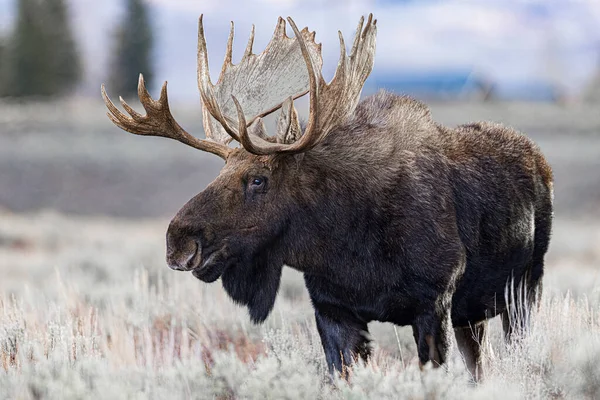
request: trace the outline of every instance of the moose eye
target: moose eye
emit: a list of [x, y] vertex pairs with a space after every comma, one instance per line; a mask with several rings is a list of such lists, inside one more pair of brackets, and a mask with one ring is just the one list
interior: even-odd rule
[[266, 193], [267, 189], [267, 178], [263, 176], [252, 176], [248, 178], [246, 189], [250, 194], [262, 194]]
[[258, 187], [263, 185], [265, 181], [265, 178], [259, 177], [255, 177], [257, 178], [253, 178], [251, 182], [251, 186]]

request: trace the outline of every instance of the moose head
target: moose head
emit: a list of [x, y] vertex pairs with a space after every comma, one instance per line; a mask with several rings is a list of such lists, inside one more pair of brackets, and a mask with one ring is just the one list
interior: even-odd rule
[[[206, 139], [198, 139], [185, 131], [174, 119], [169, 109], [166, 81], [157, 100], [152, 99], [145, 86], [143, 76], [139, 78], [138, 95], [147, 115], [136, 112], [121, 98], [121, 104], [129, 115], [122, 113], [109, 99], [102, 85], [102, 93], [111, 121], [123, 130], [140, 135], [169, 137], [198, 149], [212, 153], [225, 160], [225, 165], [216, 179], [203, 191], [188, 201], [172, 220], [167, 231], [167, 263], [173, 270], [192, 271], [194, 276], [206, 282], [212, 282], [221, 277], [225, 288], [235, 301], [248, 306], [252, 320], [263, 321], [268, 315], [275, 300], [283, 264], [299, 268], [309, 252], [316, 252], [318, 237], [329, 234], [340, 212], [336, 207], [326, 207], [332, 196], [323, 181], [332, 161], [322, 143], [329, 133], [348, 121], [356, 108], [363, 85], [373, 66], [377, 21], [370, 15], [366, 24], [361, 17], [349, 56], [340, 31], [340, 59], [333, 79], [327, 85], [322, 76], [321, 45], [314, 42], [315, 34], [306, 28], [300, 31], [292, 19], [288, 18], [295, 35], [292, 39], [286, 35], [286, 22], [280, 17], [270, 43], [260, 55], [252, 54], [254, 26], [242, 59], [236, 66], [232, 62], [234, 28], [232, 22], [225, 58], [218, 81], [213, 85], [209, 74], [208, 55], [201, 15], [199, 22], [198, 49], [198, 85], [202, 102], [203, 125]], [[303, 130], [300, 124], [293, 100], [308, 93], [310, 101], [308, 121]], [[268, 135], [262, 118], [280, 109], [276, 136]], [[229, 147], [232, 139], [239, 143], [240, 147]]]

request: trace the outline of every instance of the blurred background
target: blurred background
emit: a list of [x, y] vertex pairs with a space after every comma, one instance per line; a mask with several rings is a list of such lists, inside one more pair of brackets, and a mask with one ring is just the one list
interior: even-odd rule
[[[557, 221], [551, 255], [583, 255], [597, 267], [596, 250], [600, 232], [600, 2], [593, 0], [428, 1], [372, 0], [333, 1], [311, 0], [202, 1], [132, 0], [0, 0], [0, 211], [0, 225], [18, 224], [8, 216], [20, 216], [18, 221], [27, 224], [31, 216], [51, 212], [65, 220], [81, 216], [129, 221], [150, 219], [157, 222], [157, 231], [162, 235], [170, 218], [184, 203], [214, 179], [223, 163], [219, 158], [162, 138], [143, 138], [125, 133], [109, 123], [100, 95], [100, 83], [105, 83], [113, 100], [122, 95], [136, 105], [137, 74], [143, 73], [154, 96], [167, 79], [172, 111], [178, 121], [191, 133], [203, 136], [196, 80], [197, 17], [203, 12], [213, 80], [223, 61], [230, 20], [235, 22], [234, 62], [241, 58], [252, 24], [256, 25], [255, 53], [262, 51], [270, 39], [278, 16], [293, 16], [298, 24], [317, 31], [317, 41], [323, 43], [325, 79], [331, 78], [339, 55], [337, 28], [351, 41], [359, 16], [373, 12], [378, 20], [378, 39], [375, 66], [362, 95], [367, 95], [381, 88], [422, 99], [431, 106], [435, 120], [451, 126], [478, 120], [491, 120], [511, 125], [536, 140], [554, 168]], [[14, 240], [0, 238], [0, 246], [14, 246]], [[300, 112], [306, 114], [306, 102], [299, 101]]]

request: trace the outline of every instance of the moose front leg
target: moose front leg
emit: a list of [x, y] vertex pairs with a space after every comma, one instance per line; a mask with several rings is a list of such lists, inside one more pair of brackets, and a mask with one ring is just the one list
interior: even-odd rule
[[361, 320], [351, 312], [341, 307], [330, 305], [315, 305], [315, 313], [317, 328], [321, 339], [330, 373], [332, 374], [336, 371], [342, 374], [344, 373], [344, 367], [351, 365], [358, 356], [366, 362], [370, 354], [370, 341], [367, 323]]
[[449, 356], [451, 345], [451, 336], [452, 332], [450, 307], [428, 311], [421, 314], [416, 317], [412, 326], [414, 338], [417, 345], [419, 364], [421, 368], [430, 360], [435, 368], [444, 364], [447, 360]]

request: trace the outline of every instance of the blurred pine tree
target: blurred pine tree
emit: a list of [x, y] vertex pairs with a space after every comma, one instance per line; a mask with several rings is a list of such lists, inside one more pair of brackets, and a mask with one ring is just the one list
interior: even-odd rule
[[115, 45], [109, 80], [111, 91], [125, 97], [132, 97], [137, 95], [138, 74], [143, 73], [147, 87], [152, 85], [154, 74], [151, 58], [151, 54], [154, 43], [148, 9], [142, 0], [126, 0], [126, 15], [117, 29], [115, 36]]
[[53, 78], [50, 89], [55, 94], [59, 94], [67, 92], [74, 88], [81, 78], [82, 74], [81, 64], [76, 42], [72, 34], [67, 7], [64, 0], [45, 0], [43, 5], [44, 11], [44, 31], [48, 37], [47, 42], [48, 47], [46, 50], [49, 55], [48, 62]]
[[45, 39], [46, 40], [40, 21], [40, 13], [38, 0], [18, 0], [17, 20], [6, 50], [6, 69], [7, 77], [4, 95], [19, 97], [23, 96], [44, 95], [49, 95], [47, 80], [49, 79]]
[[66, 93], [79, 82], [81, 75], [80, 62], [75, 41], [71, 32], [66, 5], [63, 0], [17, 0], [17, 17], [15, 26], [3, 51], [2, 61], [5, 79], [4, 84], [0, 91], [0, 95], [15, 97], [42, 96], [54, 96]]

